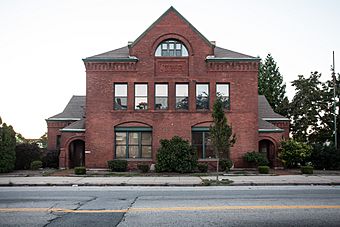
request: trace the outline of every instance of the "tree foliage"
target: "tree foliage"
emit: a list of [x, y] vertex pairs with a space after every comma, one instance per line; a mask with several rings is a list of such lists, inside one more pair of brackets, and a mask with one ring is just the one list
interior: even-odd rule
[[15, 169], [23, 170], [30, 169], [31, 162], [36, 161], [41, 161], [42, 157], [42, 151], [36, 143], [20, 143], [15, 147], [16, 157], [15, 165]]
[[222, 101], [220, 96], [218, 96], [215, 102], [213, 107], [213, 111], [212, 115], [213, 121], [212, 125], [210, 127], [210, 135], [212, 143], [215, 149], [215, 153], [217, 159], [218, 158], [230, 159], [230, 149], [236, 141], [236, 136], [232, 132], [232, 127], [228, 125], [227, 119], [223, 109], [223, 101]]
[[281, 151], [279, 154], [280, 158], [286, 167], [297, 167], [300, 165], [305, 165], [310, 159], [312, 152], [312, 147], [306, 143], [300, 142], [293, 140], [290, 140], [286, 141], [282, 141], [281, 144]]
[[2, 123], [1, 118], [0, 121], [0, 168], [0, 172], [9, 172], [13, 170], [14, 169], [16, 156], [15, 155], [15, 144], [16, 146], [15, 132], [12, 127], [13, 126], [9, 126], [5, 123]]
[[268, 54], [263, 64], [261, 61], [260, 65], [258, 83], [258, 91], [260, 95], [264, 95], [267, 99], [269, 103], [276, 113], [278, 113], [284, 116], [288, 116], [288, 107], [289, 101], [286, 95], [286, 85], [283, 81], [283, 78], [275, 61], [271, 54]]

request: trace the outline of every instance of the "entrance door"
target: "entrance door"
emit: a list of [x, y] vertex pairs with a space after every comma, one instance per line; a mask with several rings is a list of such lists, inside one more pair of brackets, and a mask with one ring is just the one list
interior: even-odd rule
[[275, 147], [273, 143], [269, 140], [264, 139], [259, 142], [259, 152], [265, 154], [269, 162], [270, 167], [273, 167], [274, 165], [276, 156], [275, 151]]
[[69, 152], [70, 168], [78, 167], [81, 166], [85, 166], [85, 142], [82, 140], [76, 140], [72, 141], [69, 147]]

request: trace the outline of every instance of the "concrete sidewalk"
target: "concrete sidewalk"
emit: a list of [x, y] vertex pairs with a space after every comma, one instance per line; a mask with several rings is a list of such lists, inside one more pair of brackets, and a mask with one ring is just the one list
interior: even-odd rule
[[[79, 176], [71, 177], [18, 177], [0, 176], [0, 186], [202, 186], [202, 180], [215, 180], [217, 176], [204, 176], [200, 177], [192, 176], [174, 176], [168, 177], [154, 176], [142, 177], [138, 176], [128, 177], [83, 177]], [[267, 175], [257, 175], [255, 176], [220, 176], [219, 179], [227, 179], [233, 181], [228, 185], [233, 186], [247, 186], [280, 185], [340, 185], [340, 175], [281, 175], [277, 176]]]

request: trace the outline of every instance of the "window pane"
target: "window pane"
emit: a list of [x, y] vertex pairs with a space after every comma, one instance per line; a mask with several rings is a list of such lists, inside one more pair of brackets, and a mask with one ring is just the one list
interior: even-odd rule
[[168, 109], [168, 99], [167, 97], [163, 98], [157, 97], [155, 99], [155, 109]]
[[157, 50], [156, 48], [155, 56], [161, 56], [162, 50], [161, 51], [161, 46], [158, 46]]
[[176, 97], [176, 109], [185, 109], [187, 110], [189, 106], [188, 99], [188, 97]]
[[177, 43], [176, 45], [176, 49], [179, 50], [181, 49], [181, 44]]
[[176, 84], [176, 96], [188, 96], [188, 84]]
[[142, 97], [140, 98], [135, 98], [135, 109], [148, 109], [147, 97]]
[[138, 146], [129, 146], [129, 158], [139, 158], [138, 153]]
[[136, 132], [129, 132], [129, 145], [138, 145], [138, 134], [140, 133]]
[[135, 84], [135, 96], [147, 96], [147, 84]]
[[142, 132], [142, 145], [151, 145], [152, 137], [152, 133], [148, 132]]
[[167, 43], [163, 43], [162, 45], [162, 49], [165, 50], [167, 50]]
[[149, 158], [153, 157], [151, 155], [152, 152], [150, 151], [152, 151], [151, 146], [142, 146], [142, 158]]
[[229, 84], [217, 84], [216, 87], [216, 91], [217, 95], [224, 96], [229, 96]]
[[126, 158], [126, 146], [116, 146], [116, 154], [115, 158]]
[[127, 97], [115, 97], [115, 110], [126, 110], [127, 108]]
[[209, 94], [209, 84], [196, 84], [196, 96], [202, 95], [203, 96], [208, 96]]
[[120, 96], [127, 96], [127, 84], [115, 84], [115, 97]]
[[126, 132], [116, 132], [116, 144], [119, 145], [126, 145]]
[[197, 153], [197, 157], [200, 159], [204, 158], [203, 157], [203, 145], [193, 145], [193, 147]]
[[174, 43], [170, 43], [169, 46], [170, 51], [171, 50], [175, 49], [175, 44]]
[[198, 145], [202, 145], [203, 143], [203, 133], [201, 132], [192, 132], [192, 144]]
[[213, 148], [213, 146], [211, 145], [206, 145], [205, 148], [205, 158], [215, 158], [215, 154]]
[[156, 97], [157, 96], [168, 96], [168, 85], [166, 84], [156, 84], [155, 87], [156, 92], [155, 90]]

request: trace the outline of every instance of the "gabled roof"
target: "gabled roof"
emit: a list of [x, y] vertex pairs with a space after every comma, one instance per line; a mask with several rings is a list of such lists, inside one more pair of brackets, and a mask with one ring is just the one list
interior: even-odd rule
[[86, 97], [84, 96], [73, 96], [68, 103], [63, 111], [64, 112], [62, 112], [47, 119], [45, 120], [50, 121], [65, 121], [80, 120], [84, 117], [85, 113], [84, 107], [85, 109], [85, 103]]
[[66, 127], [60, 130], [60, 131], [65, 132], [84, 132], [85, 130], [85, 119], [83, 118], [80, 120], [76, 121], [72, 123]]
[[265, 120], [272, 121], [289, 121], [289, 119], [279, 114], [274, 112], [272, 108], [264, 95], [259, 95], [258, 100], [258, 111], [259, 117]]
[[119, 61], [135, 61], [139, 60], [135, 57], [131, 56], [129, 56], [129, 50], [128, 46], [124, 46], [126, 47], [123, 47], [113, 50], [100, 54], [85, 58], [86, 59], [83, 59], [84, 62], [93, 61], [110, 61], [114, 60]]
[[218, 61], [225, 60], [223, 61], [230, 60], [236, 60], [240, 61], [244, 60], [251, 61], [258, 61], [261, 59], [259, 58], [248, 55], [243, 54], [238, 52], [233, 51], [219, 47], [216, 46], [214, 49], [214, 55], [212, 56], [207, 56], [207, 61]]
[[152, 28], [156, 25], [167, 15], [171, 12], [173, 12], [179, 17], [186, 23], [188, 24], [191, 29], [195, 32], [210, 46], [212, 46], [211, 42], [196, 29], [190, 22], [186, 19], [172, 6], [163, 14], [149, 27], [131, 44], [131, 48], [132, 47], [138, 43]]

